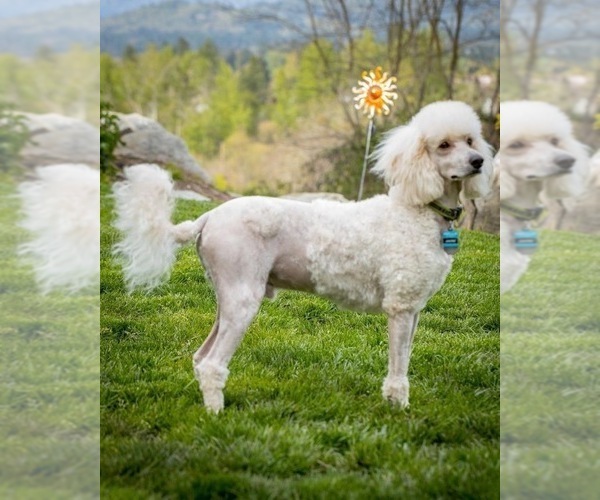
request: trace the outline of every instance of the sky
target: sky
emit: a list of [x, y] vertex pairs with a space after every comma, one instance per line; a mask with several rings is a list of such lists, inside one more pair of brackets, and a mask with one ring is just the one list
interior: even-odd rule
[[13, 0], [0, 0], [0, 19], [4, 19], [23, 15], [32, 14], [38, 12], [50, 10], [67, 5], [96, 3], [98, 0], [29, 0], [20, 2]]

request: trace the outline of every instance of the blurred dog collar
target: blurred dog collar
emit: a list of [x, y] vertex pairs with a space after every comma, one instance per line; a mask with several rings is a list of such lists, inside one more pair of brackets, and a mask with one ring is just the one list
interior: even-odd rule
[[522, 208], [513, 206], [505, 203], [500, 204], [501, 209], [516, 218], [523, 221], [531, 221], [536, 220], [540, 217], [544, 210], [544, 207], [540, 206], [531, 208]]

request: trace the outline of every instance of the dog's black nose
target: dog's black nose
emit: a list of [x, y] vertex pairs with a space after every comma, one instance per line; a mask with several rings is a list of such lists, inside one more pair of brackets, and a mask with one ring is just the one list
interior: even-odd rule
[[469, 160], [470, 165], [474, 168], [478, 170], [482, 167], [484, 160], [482, 156], [478, 155], [472, 155]]
[[562, 169], [567, 170], [571, 169], [575, 162], [575, 158], [567, 154], [560, 154], [555, 157], [554, 162], [557, 165]]

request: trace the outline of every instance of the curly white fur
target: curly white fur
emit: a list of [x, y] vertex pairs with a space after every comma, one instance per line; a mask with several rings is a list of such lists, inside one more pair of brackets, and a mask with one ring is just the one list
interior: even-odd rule
[[465, 152], [455, 151], [453, 155], [437, 156], [437, 162], [430, 161], [432, 156], [436, 156], [435, 149], [443, 140], [470, 137], [473, 141], [472, 148], [482, 154], [485, 160], [484, 167], [479, 175], [466, 178], [463, 183], [463, 196], [467, 199], [483, 198], [490, 190], [492, 148], [487, 144], [474, 124], [479, 124], [479, 119], [471, 107], [464, 103], [453, 101], [441, 101], [425, 107], [414, 117], [407, 126], [397, 128], [391, 131], [373, 155], [379, 161], [372, 170], [375, 174], [381, 175], [389, 186], [395, 186], [399, 197], [409, 204], [427, 203], [442, 196], [444, 188], [443, 179], [436, 170], [436, 165], [458, 165], [465, 160], [456, 156]]
[[99, 171], [82, 164], [60, 164], [35, 168], [34, 178], [19, 185], [18, 190], [21, 201], [23, 217], [20, 225], [30, 233], [31, 239], [20, 246], [19, 252], [31, 260], [39, 288], [44, 293], [57, 289], [64, 289], [71, 292], [98, 285], [100, 248], [99, 185]]
[[175, 261], [175, 253], [180, 243], [188, 241], [198, 234], [193, 223], [188, 221], [176, 226], [172, 224], [170, 220], [173, 209], [173, 188], [170, 174], [157, 165], [149, 164], [141, 164], [133, 168], [127, 169], [127, 182], [116, 183], [113, 188], [117, 216], [113, 225], [122, 232], [123, 239], [113, 247], [113, 253], [121, 262], [126, 283], [129, 291], [139, 287], [151, 289], [157, 286], [169, 276], [170, 270]]
[[449, 224], [427, 206], [433, 199], [454, 208], [462, 187], [468, 187], [470, 197], [487, 195], [491, 167], [490, 149], [481, 136], [481, 125], [471, 108], [460, 102], [442, 102], [427, 106], [407, 126], [391, 131], [376, 151], [377, 163], [374, 171], [382, 175], [390, 186], [390, 193], [357, 203], [319, 202], [311, 203], [262, 197], [239, 198], [228, 202], [186, 225], [173, 226], [169, 221], [170, 178], [155, 166], [143, 165], [126, 168], [124, 182], [116, 186], [118, 219], [116, 224], [125, 234], [125, 240], [117, 245], [118, 252], [126, 257], [125, 275], [129, 285], [154, 286], [169, 271], [177, 242], [196, 237], [199, 254], [216, 290], [218, 311], [213, 329], [193, 358], [194, 371], [199, 381], [206, 407], [218, 413], [224, 406], [223, 393], [229, 362], [265, 296], [271, 296], [274, 288], [285, 288], [312, 292], [331, 298], [342, 306], [362, 311], [385, 312], [389, 318], [390, 351], [389, 372], [382, 389], [385, 397], [402, 406], [408, 405], [408, 362], [419, 313], [429, 299], [442, 285], [453, 260], [441, 247], [440, 234]]
[[589, 170], [588, 152], [586, 147], [575, 139], [569, 118], [555, 106], [541, 101], [512, 101], [501, 103], [501, 136], [500, 147], [496, 160], [500, 180], [501, 218], [501, 293], [506, 292], [515, 285], [529, 265], [530, 257], [517, 251], [513, 243], [513, 233], [523, 228], [525, 223], [512, 215], [503, 207], [512, 206], [525, 209], [540, 206], [545, 198], [565, 198], [577, 196], [584, 191]]

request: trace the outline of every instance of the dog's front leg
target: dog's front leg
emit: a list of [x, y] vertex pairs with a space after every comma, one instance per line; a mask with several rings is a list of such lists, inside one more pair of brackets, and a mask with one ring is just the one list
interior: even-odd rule
[[418, 322], [419, 314], [412, 311], [392, 314], [388, 318], [389, 340], [389, 361], [388, 374], [384, 381], [382, 389], [383, 395], [386, 399], [403, 407], [409, 406], [409, 384], [407, 374], [412, 347], [412, 343]]

